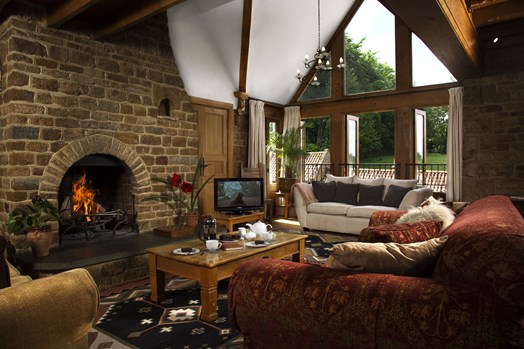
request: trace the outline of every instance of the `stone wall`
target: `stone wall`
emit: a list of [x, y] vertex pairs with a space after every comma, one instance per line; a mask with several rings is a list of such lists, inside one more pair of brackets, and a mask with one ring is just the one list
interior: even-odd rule
[[[0, 221], [5, 221], [8, 212], [17, 205], [38, 194], [56, 203], [58, 186], [65, 171], [76, 161], [87, 155], [99, 153], [110, 154], [122, 160], [132, 173], [139, 227], [141, 232], [172, 223], [173, 213], [165, 204], [141, 201], [145, 195], [159, 191], [161, 187], [151, 187], [150, 178], [156, 176], [165, 177], [175, 171], [191, 177], [198, 154], [197, 121], [175, 63], [169, 40], [166, 13], [161, 14], [104, 41], [93, 40], [91, 26], [82, 22], [69, 23], [63, 30], [45, 27], [44, 9], [13, 0], [4, 9], [0, 24], [0, 56], [2, 73], [0, 98]], [[168, 110], [165, 116], [158, 114], [162, 100], [168, 100]]]
[[494, 194], [515, 195], [524, 196], [524, 68], [513, 68], [505, 73], [499, 71], [485, 74], [482, 78], [465, 81], [464, 86], [464, 106], [463, 115], [464, 119], [463, 160], [463, 200], [472, 201], [484, 196]]

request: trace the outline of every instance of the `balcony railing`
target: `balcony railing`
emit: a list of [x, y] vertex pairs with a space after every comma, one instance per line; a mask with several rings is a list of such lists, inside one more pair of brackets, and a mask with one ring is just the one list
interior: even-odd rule
[[446, 193], [447, 173], [447, 164], [406, 164], [406, 173], [415, 173], [415, 177], [418, 181], [419, 184], [425, 185], [432, 188], [435, 193]]
[[[418, 184], [427, 186], [432, 188], [435, 193], [446, 193], [447, 169], [447, 164], [406, 164], [406, 173], [414, 173], [417, 180]], [[337, 164], [341, 176], [356, 176], [367, 179], [382, 178], [387, 178], [391, 179], [398, 178], [400, 168], [400, 164], [394, 164], [363, 163], [359, 164]], [[332, 173], [335, 166], [334, 164], [303, 164], [303, 182], [310, 182], [314, 180], [321, 181], [325, 179], [327, 173]]]

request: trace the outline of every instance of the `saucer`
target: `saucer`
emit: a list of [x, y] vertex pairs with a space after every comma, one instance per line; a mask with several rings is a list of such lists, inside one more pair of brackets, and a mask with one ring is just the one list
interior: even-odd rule
[[265, 247], [269, 245], [271, 243], [265, 242], [262, 244], [257, 244], [253, 241], [249, 242], [248, 242], [244, 245], [251, 247], [259, 248], [260, 247]]
[[192, 251], [188, 252], [182, 252], [182, 249], [180, 248], [176, 248], [178, 249], [172, 250], [173, 254], [180, 255], [192, 255], [196, 254], [200, 252], [200, 249], [196, 248], [193, 248]]

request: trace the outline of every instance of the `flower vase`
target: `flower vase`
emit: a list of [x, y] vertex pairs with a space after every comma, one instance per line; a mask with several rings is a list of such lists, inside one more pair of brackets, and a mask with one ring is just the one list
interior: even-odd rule
[[53, 240], [53, 234], [51, 231], [41, 230], [32, 230], [27, 233], [27, 240], [32, 249], [33, 255], [37, 257], [41, 257], [49, 255], [50, 247]]
[[198, 213], [187, 213], [183, 216], [185, 217], [185, 222], [186, 226], [190, 227], [194, 227], [197, 225], [198, 219]]
[[182, 209], [177, 209], [175, 212], [176, 215], [175, 216], [174, 221], [175, 225], [180, 226], [184, 225], [185, 224], [185, 220], [184, 213]]

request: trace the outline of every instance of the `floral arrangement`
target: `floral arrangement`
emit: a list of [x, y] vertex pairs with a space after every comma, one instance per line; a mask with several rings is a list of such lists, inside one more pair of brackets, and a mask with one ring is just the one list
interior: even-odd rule
[[167, 202], [174, 202], [174, 207], [176, 210], [183, 208], [187, 209], [188, 213], [196, 213], [195, 208], [198, 201], [198, 197], [203, 189], [212, 178], [213, 176], [209, 177], [202, 185], [200, 188], [197, 188], [197, 183], [198, 177], [202, 174], [204, 167], [204, 159], [202, 158], [198, 160], [198, 162], [191, 183], [184, 181], [181, 175], [174, 173], [166, 178], [161, 178], [155, 177], [150, 180], [163, 183], [166, 185], [167, 192], [152, 195], [146, 198], [146, 200], [153, 200]]
[[49, 221], [59, 221], [59, 210], [47, 200], [39, 196], [32, 198], [31, 203], [16, 208], [10, 212], [6, 224], [8, 234], [24, 234], [32, 230], [49, 230]]

